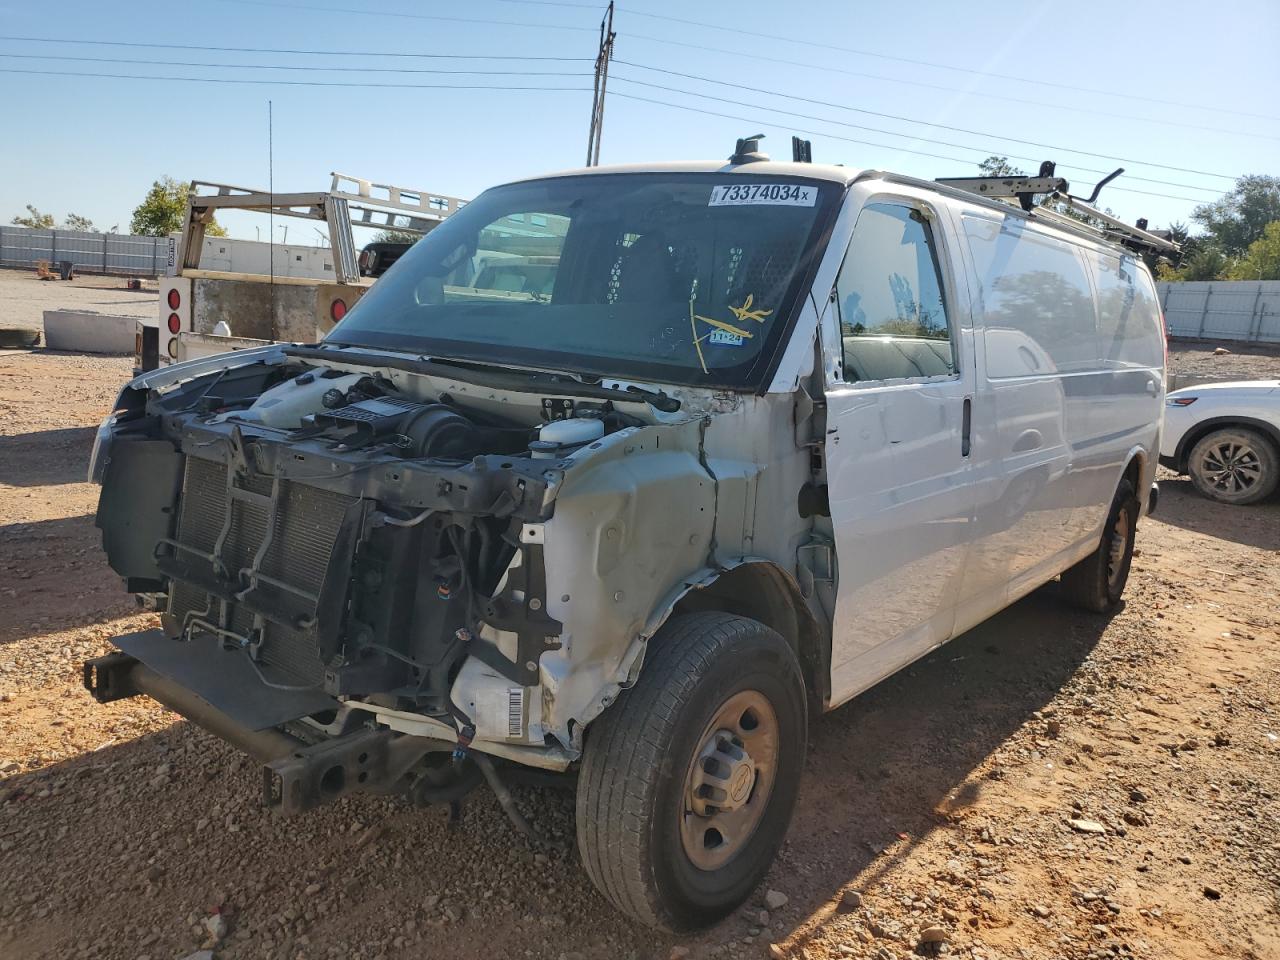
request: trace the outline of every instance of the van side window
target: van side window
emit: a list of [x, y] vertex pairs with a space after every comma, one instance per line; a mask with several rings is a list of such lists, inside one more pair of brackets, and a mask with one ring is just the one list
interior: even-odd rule
[[850, 382], [953, 375], [956, 369], [942, 282], [931, 230], [919, 212], [904, 204], [870, 203], [861, 210], [836, 285], [836, 305], [843, 344], [843, 379]]
[[1023, 221], [1010, 217], [1001, 222], [966, 216], [961, 219], [980, 285], [984, 324], [983, 340], [988, 377], [1013, 377], [1098, 368], [1099, 350], [1092, 290], [1075, 246], [1029, 228]]
[[1135, 260], [1128, 256], [1121, 257], [1103, 253], [1089, 253], [1088, 259], [1093, 270], [1098, 294], [1099, 315], [1098, 328], [1101, 356], [1105, 367], [1159, 367], [1162, 361], [1160, 312], [1153, 288], [1144, 271], [1140, 271]]

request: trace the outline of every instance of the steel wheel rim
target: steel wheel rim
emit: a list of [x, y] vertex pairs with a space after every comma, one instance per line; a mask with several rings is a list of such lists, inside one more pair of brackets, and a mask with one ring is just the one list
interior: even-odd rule
[[1256, 451], [1247, 443], [1231, 440], [1224, 440], [1211, 446], [1202, 454], [1199, 465], [1201, 475], [1213, 490], [1230, 496], [1238, 496], [1248, 492], [1261, 480], [1263, 471], [1261, 460]]
[[768, 699], [756, 690], [746, 690], [733, 695], [719, 708], [704, 729], [686, 773], [681, 797], [680, 832], [683, 849], [691, 864], [708, 872], [724, 866], [744, 849], [760, 825], [776, 779], [779, 748], [779, 731], [776, 713]]
[[1107, 573], [1107, 579], [1109, 587], [1114, 590], [1120, 578], [1128, 545], [1129, 531], [1128, 507], [1123, 507], [1118, 512], [1112, 527], [1108, 552]]

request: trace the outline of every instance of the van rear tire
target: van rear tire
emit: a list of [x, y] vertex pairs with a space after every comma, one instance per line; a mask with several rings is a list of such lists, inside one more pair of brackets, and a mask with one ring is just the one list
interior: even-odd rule
[[585, 869], [596, 888], [622, 912], [648, 926], [675, 932], [700, 928], [720, 920], [747, 899], [764, 878], [784, 838], [793, 811], [806, 752], [808, 702], [796, 653], [778, 633], [755, 620], [716, 611], [673, 616], [651, 641], [638, 682], [589, 727], [579, 780], [576, 809], [578, 851]]
[[1119, 605], [1128, 577], [1133, 553], [1137, 521], [1141, 508], [1132, 484], [1126, 479], [1119, 484], [1105, 523], [1098, 548], [1086, 558], [1064, 572], [1061, 577], [1062, 593], [1071, 604], [1094, 613], [1109, 613]]

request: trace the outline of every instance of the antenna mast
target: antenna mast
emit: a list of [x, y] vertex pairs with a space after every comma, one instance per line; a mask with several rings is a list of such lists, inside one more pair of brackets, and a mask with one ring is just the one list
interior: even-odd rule
[[268, 178], [271, 207], [269, 211], [269, 271], [270, 275], [272, 318], [274, 318], [274, 186], [273, 172], [274, 168], [273, 157], [273, 102], [268, 99]]

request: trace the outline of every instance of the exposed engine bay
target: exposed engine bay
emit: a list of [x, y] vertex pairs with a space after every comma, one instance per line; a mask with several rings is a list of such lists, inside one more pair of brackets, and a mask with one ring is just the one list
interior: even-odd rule
[[[111, 566], [160, 612], [165, 637], [173, 644], [215, 644], [219, 652], [240, 658], [279, 704], [296, 700], [298, 717], [331, 714], [351, 697], [395, 715], [408, 714], [439, 719], [465, 744], [476, 734], [477, 699], [501, 700], [508, 726], [501, 734], [526, 743], [540, 743], [539, 707], [525, 692], [539, 684], [539, 658], [562, 645], [562, 624], [548, 613], [541, 524], [551, 517], [556, 494], [576, 454], [620, 430], [646, 424], [608, 399], [530, 395], [528, 405], [505, 418], [447, 394], [417, 395], [379, 371], [324, 365], [301, 349], [281, 362], [245, 364], [189, 379], [118, 411], [105, 464], [98, 520]], [[453, 694], [464, 668], [475, 673], [462, 703]]]

